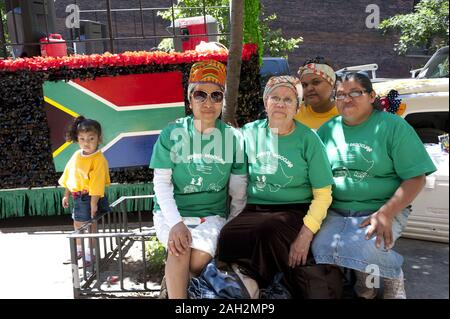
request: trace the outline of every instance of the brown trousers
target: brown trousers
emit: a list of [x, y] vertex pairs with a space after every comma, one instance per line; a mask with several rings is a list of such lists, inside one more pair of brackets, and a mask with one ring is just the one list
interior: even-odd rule
[[236, 263], [245, 269], [248, 275], [256, 280], [261, 288], [267, 287], [273, 280], [276, 274], [280, 272], [284, 274], [283, 283], [290, 292], [294, 298], [315, 298], [319, 299], [340, 298], [342, 291], [342, 275], [337, 267], [329, 265], [317, 265], [309, 251], [307, 265], [290, 268], [288, 265], [290, 246], [296, 238], [303, 224], [303, 219], [307, 212], [310, 204], [307, 204], [271, 205], [247, 205], [243, 212], [224, 226], [219, 237], [217, 254], [220, 261], [230, 263]]

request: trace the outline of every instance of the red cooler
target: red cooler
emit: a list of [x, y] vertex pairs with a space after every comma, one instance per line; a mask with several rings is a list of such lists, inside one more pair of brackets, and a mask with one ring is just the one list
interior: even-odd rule
[[[40, 39], [41, 45], [41, 55], [44, 57], [58, 57], [67, 56], [67, 45], [65, 41], [60, 34], [50, 34], [49, 37], [42, 38]], [[42, 43], [44, 42], [50, 42], [48, 43]]]
[[[208, 35], [210, 34], [218, 34], [218, 21], [209, 15], [201, 16], [179, 19], [175, 20], [175, 32], [173, 29], [173, 23], [168, 29], [169, 32], [181, 36], [174, 39], [174, 43], [175, 51], [180, 52], [190, 50], [195, 50], [196, 46], [202, 42], [200, 41], [211, 42], [217, 42], [218, 38], [217, 35]], [[200, 36], [193, 36], [198, 35]]]

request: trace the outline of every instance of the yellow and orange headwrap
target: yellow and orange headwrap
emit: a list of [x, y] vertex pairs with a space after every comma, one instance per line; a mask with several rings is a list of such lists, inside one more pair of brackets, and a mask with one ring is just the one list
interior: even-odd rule
[[203, 61], [195, 63], [191, 68], [189, 80], [189, 84], [198, 83], [213, 83], [218, 85], [225, 89], [226, 79], [226, 69], [225, 65], [221, 63], [214, 60], [209, 60], [207, 61]]

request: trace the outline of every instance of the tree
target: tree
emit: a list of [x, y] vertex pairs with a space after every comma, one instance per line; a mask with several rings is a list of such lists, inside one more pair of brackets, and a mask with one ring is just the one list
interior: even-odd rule
[[6, 14], [5, 3], [4, 1], [0, 1], [0, 19], [3, 23], [0, 23], [0, 57], [6, 57], [7, 55], [7, 49], [5, 45], [6, 41], [7, 41], [6, 28]]
[[283, 57], [287, 58], [288, 53], [292, 52], [296, 49], [299, 48], [299, 44], [303, 42], [303, 37], [295, 38], [285, 39], [282, 34], [282, 29], [271, 30], [270, 24], [276, 21], [278, 18], [276, 14], [266, 16], [264, 10], [262, 10], [262, 21], [260, 25], [260, 30], [264, 43], [264, 55], [266, 56]]
[[405, 54], [408, 49], [415, 47], [426, 47], [430, 54], [441, 47], [449, 45], [449, 0], [422, 0], [416, 5], [414, 13], [397, 15], [385, 20], [380, 24], [379, 28], [383, 34], [395, 32], [400, 32], [400, 37], [399, 41], [393, 48], [400, 54]]
[[[286, 57], [290, 52], [294, 51], [303, 40], [301, 37], [297, 38], [286, 39], [282, 36], [282, 29], [272, 30], [269, 25], [278, 19], [275, 14], [265, 17], [263, 7], [257, 0], [251, 2], [257, 2], [260, 7], [261, 15], [258, 26], [262, 41], [258, 44], [264, 48], [264, 54], [270, 56], [277, 56]], [[179, 0], [173, 15], [175, 19], [193, 16], [203, 15], [203, 11], [202, 7], [204, 2], [208, 6], [206, 13], [212, 16], [218, 20], [219, 28], [220, 32], [228, 32], [230, 24], [230, 13], [228, 9], [231, 0]], [[158, 15], [170, 22], [172, 19], [172, 10], [158, 11]], [[159, 48], [165, 50], [169, 50], [169, 48], [173, 48], [172, 39], [169, 39], [162, 42]], [[230, 46], [227, 37], [222, 37], [218, 40], [226, 46]], [[198, 7], [192, 10], [186, 7]], [[246, 1], [246, 9], [248, 6], [247, 0]], [[246, 39], [246, 35], [244, 32], [244, 39]]]
[[240, 0], [231, 0], [231, 38], [230, 49], [228, 59], [227, 86], [225, 102], [223, 109], [223, 121], [235, 127], [238, 127], [235, 116], [237, 107], [240, 78], [242, 59], [243, 40], [244, 38], [243, 34], [244, 24], [244, 2]]

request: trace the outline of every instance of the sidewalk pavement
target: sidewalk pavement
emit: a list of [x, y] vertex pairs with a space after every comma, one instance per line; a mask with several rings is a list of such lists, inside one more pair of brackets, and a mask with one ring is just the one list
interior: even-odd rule
[[0, 231], [0, 299], [73, 299], [71, 265], [65, 265], [62, 263], [70, 257], [69, 241], [67, 237], [71, 230], [60, 231], [56, 230], [50, 231], [44, 231], [10, 232], [9, 229], [7, 234]]
[[[69, 259], [69, 241], [66, 236], [72, 231], [71, 225], [46, 227], [44, 232], [42, 227], [28, 228], [0, 229], [0, 299], [73, 299], [71, 266], [62, 263]], [[397, 243], [395, 249], [404, 256], [405, 260], [403, 268], [406, 280], [405, 284], [408, 298], [413, 299], [430, 298], [449, 299], [449, 245], [445, 244], [401, 238]]]

